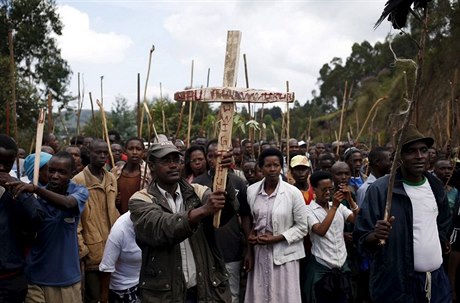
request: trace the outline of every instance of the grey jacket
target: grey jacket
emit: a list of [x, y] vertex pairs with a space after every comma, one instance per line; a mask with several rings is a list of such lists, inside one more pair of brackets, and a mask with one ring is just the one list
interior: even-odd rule
[[[139, 282], [139, 286], [142, 302], [185, 302], [186, 286], [182, 268], [180, 243], [188, 238], [194, 255], [197, 277], [197, 289], [199, 302], [231, 302], [231, 296], [228, 281], [228, 277], [223, 260], [216, 246], [211, 216], [205, 219], [194, 230], [188, 223], [188, 213], [193, 209], [202, 206], [207, 200], [211, 192], [209, 189], [200, 192], [201, 200], [197, 194], [198, 191], [182, 179], [179, 183], [185, 205], [185, 212], [173, 213], [167, 201], [161, 194], [154, 182], [150, 183], [149, 189], [140, 191], [133, 195], [129, 203], [129, 207], [136, 234], [136, 241], [142, 251], [142, 263]], [[222, 212], [221, 223], [225, 224], [231, 216], [235, 215], [235, 211], [238, 207], [238, 203], [234, 198], [228, 200]], [[227, 190], [229, 197], [236, 197], [232, 193]]]

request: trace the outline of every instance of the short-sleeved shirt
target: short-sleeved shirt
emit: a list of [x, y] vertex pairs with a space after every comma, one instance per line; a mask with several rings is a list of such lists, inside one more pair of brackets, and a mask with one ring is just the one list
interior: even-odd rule
[[[341, 203], [336, 211], [334, 218], [326, 234], [322, 237], [313, 232], [312, 231], [312, 227], [316, 224], [323, 222], [327, 215], [327, 211], [321, 206], [314, 201], [313, 201], [307, 206], [308, 212], [307, 214], [310, 237], [312, 244], [311, 252], [316, 258], [318, 262], [330, 268], [341, 268], [345, 262], [347, 257], [347, 253], [343, 233], [344, 229], [344, 225], [347, 219], [353, 212], [342, 204]], [[329, 207], [333, 207], [331, 201]]]
[[77, 233], [77, 229], [79, 221], [89, 195], [87, 188], [70, 181], [67, 190], [67, 195], [75, 198], [77, 202], [77, 207], [70, 209], [59, 208], [39, 197], [38, 200], [42, 207], [45, 213], [44, 219], [37, 236], [36, 244], [32, 246], [31, 250], [26, 260], [26, 275], [29, 283], [47, 286], [69, 286], [80, 281], [81, 277], [80, 272], [80, 264]]
[[125, 290], [137, 285], [139, 282], [139, 276], [142, 260], [142, 254], [140, 249], [136, 243], [134, 226], [130, 218], [130, 212], [128, 211], [117, 219], [111, 230], [104, 250], [104, 254], [101, 262], [99, 266], [100, 271], [105, 272], [112, 272], [111, 276], [109, 288], [113, 290]]

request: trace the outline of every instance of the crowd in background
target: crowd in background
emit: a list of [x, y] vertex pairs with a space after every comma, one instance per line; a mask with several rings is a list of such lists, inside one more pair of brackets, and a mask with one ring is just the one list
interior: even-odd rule
[[[140, 138], [123, 138], [114, 130], [109, 132], [110, 147], [104, 140], [87, 137], [73, 137], [68, 146], [62, 146], [54, 134], [45, 134], [39, 159], [38, 184], [32, 184], [37, 154], [28, 155], [8, 136], [0, 134], [0, 238], [3, 247], [0, 254], [0, 302], [404, 302], [457, 302], [460, 285], [460, 164], [457, 150], [437, 148], [433, 139], [422, 134], [411, 125], [403, 141], [393, 188], [392, 208], [387, 219], [385, 211], [391, 165], [395, 157], [393, 144], [370, 148], [354, 142], [305, 142], [292, 138], [281, 143], [233, 139], [231, 151], [219, 151], [217, 139], [195, 138], [188, 148], [181, 139], [165, 138], [148, 144]], [[225, 192], [212, 191], [218, 157], [229, 171]], [[223, 213], [219, 228], [212, 227], [215, 213]]]

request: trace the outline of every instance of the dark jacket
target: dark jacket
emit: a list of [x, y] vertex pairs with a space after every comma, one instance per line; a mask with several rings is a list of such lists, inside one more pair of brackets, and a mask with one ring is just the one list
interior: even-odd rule
[[[240, 261], [243, 257], [243, 236], [240, 229], [240, 224], [237, 216], [235, 216], [229, 220], [229, 222], [220, 228], [215, 230], [216, 243], [226, 263]], [[243, 179], [242, 179], [230, 171], [228, 174], [228, 179], [235, 189], [237, 198], [240, 206], [237, 212], [240, 217], [250, 216], [250, 209], [247, 200], [247, 186]], [[197, 177], [193, 180], [193, 183], [204, 185], [212, 188], [213, 178], [214, 172], [209, 171], [208, 172]]]
[[[398, 170], [394, 185], [390, 215], [396, 217], [392, 225], [392, 230], [384, 246], [369, 246], [365, 244], [365, 237], [373, 231], [377, 220], [383, 220], [389, 179], [388, 175], [377, 179], [368, 189], [360, 213], [355, 222], [354, 238], [360, 250], [371, 258], [370, 271], [370, 293], [374, 302], [402, 302], [407, 303], [414, 302], [414, 298], [411, 296], [414, 278], [413, 227], [413, 215], [411, 201], [404, 189], [401, 174]], [[424, 174], [430, 185], [438, 207], [437, 225], [442, 248], [446, 242], [451, 219], [447, 197], [440, 181], [429, 173]]]
[[13, 199], [13, 194], [9, 191], [5, 191], [1, 190], [0, 201], [0, 242], [2, 247], [0, 250], [0, 276], [7, 275], [13, 272], [21, 272], [25, 264], [24, 254], [25, 246], [30, 245], [38, 230], [44, 214], [42, 208], [34, 196], [34, 195], [26, 193], [21, 194], [17, 199]]
[[[209, 188], [203, 195], [201, 202], [193, 187], [183, 179], [179, 183], [185, 206], [185, 212], [173, 213], [167, 201], [161, 194], [153, 181], [147, 190], [143, 190], [134, 194], [129, 203], [129, 207], [136, 234], [136, 240], [142, 251], [142, 263], [139, 284], [142, 302], [185, 302], [186, 286], [182, 268], [180, 243], [188, 238], [194, 255], [197, 274], [197, 289], [199, 302], [231, 302], [231, 296], [228, 281], [228, 277], [223, 260], [216, 246], [211, 216], [205, 219], [194, 229], [189, 225], [188, 214], [192, 209], [200, 207], [209, 197], [210, 192]], [[221, 225], [234, 215], [238, 205], [238, 201], [229, 198], [222, 212]], [[234, 192], [228, 191], [230, 196], [234, 196]]]

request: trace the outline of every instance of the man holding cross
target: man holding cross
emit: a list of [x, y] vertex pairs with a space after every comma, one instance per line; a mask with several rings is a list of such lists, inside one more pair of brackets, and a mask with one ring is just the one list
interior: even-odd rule
[[373, 302], [451, 302], [451, 294], [449, 282], [442, 266], [443, 259], [441, 254], [449, 252], [450, 248], [448, 244], [447, 235], [451, 220], [448, 202], [442, 183], [434, 176], [426, 172], [426, 164], [428, 156], [428, 149], [435, 143], [432, 138], [423, 136], [414, 126], [409, 126], [406, 132], [406, 136], [401, 140], [402, 147], [400, 155], [401, 164], [395, 177], [389, 221], [383, 220], [389, 181], [389, 174], [376, 180], [368, 189], [362, 205], [360, 214], [357, 218], [353, 235], [362, 252], [367, 254], [371, 260], [370, 273], [370, 292]]
[[[136, 240], [142, 251], [142, 264], [139, 282], [141, 302], [232, 302], [225, 265], [216, 245], [213, 223], [213, 216], [217, 211], [222, 210], [222, 225], [235, 215], [238, 204], [234, 190], [228, 187], [226, 191], [218, 190], [213, 192], [207, 187], [196, 184], [191, 185], [180, 175], [180, 153], [171, 142], [153, 143], [149, 151], [147, 161], [154, 181], [145, 189], [134, 194], [130, 199], [129, 207], [136, 234]], [[231, 165], [231, 153], [226, 153], [222, 161], [223, 166], [227, 167]]]

